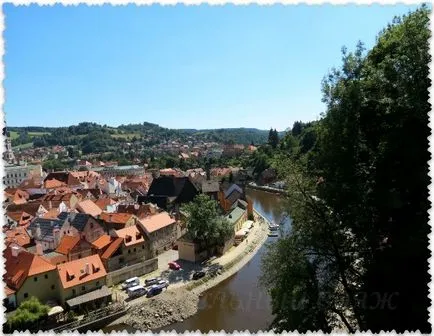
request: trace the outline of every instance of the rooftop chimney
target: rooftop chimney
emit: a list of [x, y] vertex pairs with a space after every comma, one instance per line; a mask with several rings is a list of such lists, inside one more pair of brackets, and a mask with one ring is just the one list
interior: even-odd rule
[[40, 256], [44, 255], [43, 254], [43, 251], [42, 244], [38, 243], [36, 245], [36, 254]]
[[91, 273], [91, 269], [89, 263], [87, 263], [86, 262], [85, 267], [84, 271], [85, 269], [85, 274], [90, 275]]
[[20, 251], [21, 250], [19, 246], [12, 246], [11, 249], [12, 255], [13, 257], [17, 257], [19, 255]]

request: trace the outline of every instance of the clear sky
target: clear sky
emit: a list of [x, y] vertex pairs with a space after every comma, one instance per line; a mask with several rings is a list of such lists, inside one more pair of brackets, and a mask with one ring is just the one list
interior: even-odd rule
[[174, 7], [162, 6], [90, 7], [83, 5], [77, 7], [45, 6], [16, 7], [4, 4], [5, 22], [5, 103], [6, 123], [10, 126], [66, 126], [86, 121], [115, 126], [122, 124], [150, 122], [171, 128], [194, 128], [249, 127], [284, 130], [297, 120], [307, 121], [317, 119], [325, 107], [321, 102], [321, 80], [331, 68], [341, 64], [341, 47], [345, 45], [352, 51], [360, 39], [369, 48], [373, 46], [377, 34], [397, 15], [404, 14], [417, 6], [356, 5], [338, 6], [329, 5], [315, 6], [231, 6], [215, 7], [204, 5], [196, 7], [178, 5]]

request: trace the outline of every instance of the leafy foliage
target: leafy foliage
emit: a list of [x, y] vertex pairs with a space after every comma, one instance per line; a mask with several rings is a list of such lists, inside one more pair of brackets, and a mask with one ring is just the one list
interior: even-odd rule
[[38, 330], [38, 325], [41, 321], [42, 318], [46, 316], [50, 308], [46, 305], [41, 304], [36, 297], [31, 297], [30, 299], [25, 301], [18, 307], [16, 311], [9, 316], [7, 320], [7, 326], [11, 331], [15, 330], [19, 331], [32, 330]]
[[[305, 129], [299, 124], [282, 140], [280, 152], [273, 163], [291, 187], [288, 205], [293, 221], [293, 227], [290, 235], [271, 249], [264, 261], [264, 283], [271, 292], [276, 319], [272, 326], [279, 330], [295, 330], [345, 328], [350, 332], [359, 329], [377, 332], [381, 330], [420, 330], [427, 333], [432, 329], [428, 322], [428, 237], [428, 164], [428, 115], [430, 108], [428, 101], [428, 65], [431, 59], [428, 50], [429, 31], [428, 26], [429, 9], [423, 7], [403, 18], [396, 18], [379, 36], [373, 49], [366, 53], [361, 42], [352, 54], [343, 49], [343, 67], [333, 70], [323, 81], [324, 102], [328, 105], [322, 120]], [[288, 299], [296, 303], [296, 310], [281, 302]], [[313, 316], [308, 321], [304, 316]]]
[[187, 228], [189, 237], [205, 249], [209, 249], [216, 246], [223, 245], [226, 240], [233, 234], [233, 228], [230, 222], [220, 215], [218, 211], [217, 203], [207, 195], [203, 194], [198, 194], [193, 201], [185, 205], [183, 210], [188, 214], [187, 223]]

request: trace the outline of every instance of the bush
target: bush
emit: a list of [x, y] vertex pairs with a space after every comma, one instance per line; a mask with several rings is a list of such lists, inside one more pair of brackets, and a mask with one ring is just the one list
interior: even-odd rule
[[39, 330], [39, 324], [44, 317], [46, 317], [49, 310], [49, 306], [43, 304], [35, 297], [31, 297], [30, 299], [23, 302], [21, 304], [13, 314], [11, 314], [7, 320], [7, 326], [11, 332], [15, 330], [20, 331], [30, 330], [32, 331]]

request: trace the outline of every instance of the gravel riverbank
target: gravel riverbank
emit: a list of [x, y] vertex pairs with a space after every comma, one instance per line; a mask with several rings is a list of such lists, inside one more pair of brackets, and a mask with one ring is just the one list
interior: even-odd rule
[[196, 294], [185, 289], [179, 289], [175, 291], [166, 291], [158, 296], [131, 307], [128, 314], [123, 322], [124, 323], [136, 329], [144, 331], [160, 328], [175, 322], [180, 322], [196, 313], [199, 301], [199, 295]]
[[130, 304], [130, 309], [126, 315], [110, 324], [110, 326], [121, 324], [125, 324], [142, 331], [157, 329], [185, 319], [195, 314], [198, 310], [198, 306], [200, 294], [231, 276], [240, 270], [255, 254], [260, 248], [266, 240], [269, 231], [267, 221], [262, 220], [256, 222], [257, 224], [248, 237], [248, 241], [243, 242], [235, 249], [214, 261], [223, 267], [223, 271], [219, 274], [213, 277], [208, 276], [200, 280], [187, 283], [180, 287], [170, 289], [153, 298], [144, 300]]

